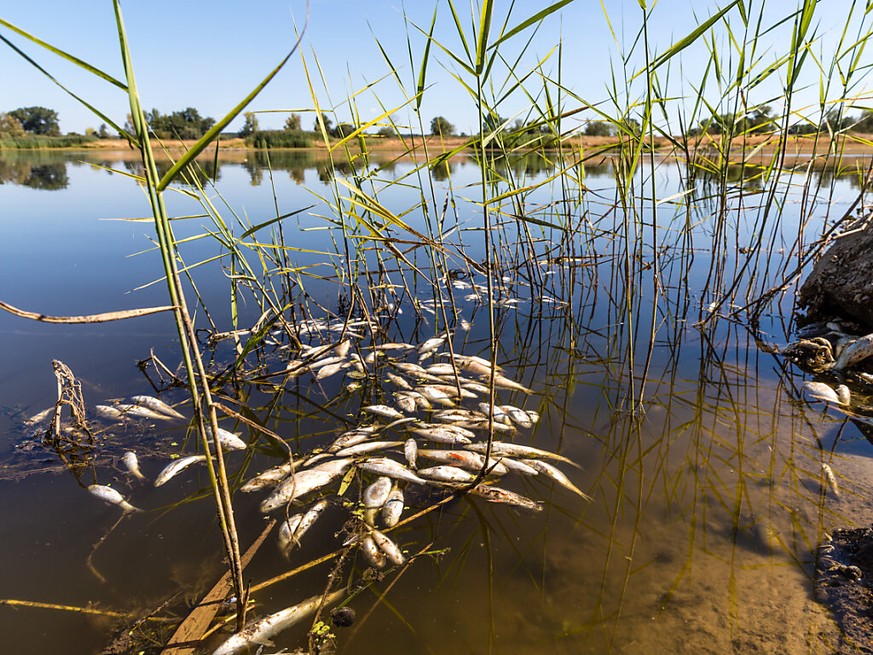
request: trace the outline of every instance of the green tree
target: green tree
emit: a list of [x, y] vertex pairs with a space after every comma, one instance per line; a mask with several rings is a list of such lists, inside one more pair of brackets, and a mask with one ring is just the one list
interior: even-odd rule
[[240, 137], [247, 137], [256, 133], [259, 131], [259, 125], [257, 117], [253, 112], [245, 112], [244, 116], [245, 120], [242, 128], [238, 133]]
[[594, 120], [590, 120], [586, 125], [584, 132], [586, 136], [603, 137], [614, 136], [615, 131], [612, 125], [608, 121]]
[[168, 115], [162, 115], [156, 108], [146, 113], [146, 120], [151, 130], [156, 137], [163, 139], [177, 138], [182, 139], [198, 139], [215, 124], [215, 120], [209, 117], [202, 117], [196, 108], [189, 107], [183, 110], [174, 112]]
[[315, 119], [313, 128], [315, 132], [321, 132], [321, 123], [323, 123], [325, 131], [329, 134], [332, 133], [333, 120], [324, 112], [321, 112], [321, 121], [317, 118]]
[[445, 137], [455, 135], [455, 126], [448, 121], [444, 116], [435, 116], [430, 123], [430, 132], [432, 135]]
[[99, 127], [97, 131], [97, 136], [101, 139], [105, 139], [109, 137], [108, 126], [103, 122]]
[[299, 114], [293, 113], [285, 120], [284, 129], [287, 131], [301, 131], [301, 118]]
[[353, 133], [357, 129], [355, 125], [348, 123], [339, 123], [331, 132], [332, 136], [339, 138], [343, 138]]
[[16, 118], [6, 113], [0, 112], [0, 138], [13, 138], [22, 136], [24, 133], [24, 129], [20, 121]]
[[18, 120], [25, 131], [40, 135], [51, 136], [58, 136], [60, 132], [57, 112], [48, 108], [37, 106], [32, 107], [20, 108], [7, 113], [8, 115]]

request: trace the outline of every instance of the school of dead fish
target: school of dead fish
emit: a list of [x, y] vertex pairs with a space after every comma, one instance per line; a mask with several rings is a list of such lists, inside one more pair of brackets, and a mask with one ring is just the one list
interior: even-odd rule
[[[319, 382], [344, 372], [351, 386], [374, 373], [375, 364], [383, 368], [387, 400], [361, 407], [361, 424], [340, 434], [320, 451], [272, 467], [246, 481], [239, 490], [245, 493], [266, 493], [259, 506], [262, 513], [285, 512], [278, 533], [279, 550], [289, 557], [307, 532], [330, 507], [342, 507], [339, 497], [356, 477], [361, 487], [360, 528], [345, 541], [346, 545], [356, 547], [365, 561], [376, 569], [405, 564], [403, 549], [387, 533], [402, 520], [408, 487], [437, 488], [450, 493], [467, 493], [492, 503], [500, 503], [540, 512], [542, 503], [502, 487], [502, 481], [514, 477], [551, 481], [584, 499], [591, 500], [555, 463], [576, 464], [558, 453], [511, 442], [519, 430], [530, 430], [540, 418], [537, 412], [506, 404], [488, 404], [489, 384], [493, 382], [496, 394], [503, 390], [530, 395], [531, 390], [506, 376], [504, 371], [483, 358], [442, 351], [448, 339], [445, 335], [426, 340], [418, 346], [400, 343], [380, 344], [365, 354], [352, 351], [349, 338], [334, 346], [302, 347], [298, 358], [288, 361], [284, 372], [289, 380], [308, 373]], [[227, 639], [213, 655], [230, 655], [266, 639], [315, 611], [322, 599], [314, 598], [265, 618]], [[136, 420], [179, 422], [187, 420], [184, 415], [155, 397], [135, 396], [128, 402], [95, 406], [95, 411], [102, 420], [121, 422]], [[207, 458], [202, 453], [172, 459], [151, 483], [158, 488]], [[129, 513], [140, 511], [111, 486], [93, 484], [87, 490], [96, 497]], [[219, 428], [218, 440], [226, 450], [242, 450], [248, 447], [239, 435]], [[146, 481], [134, 451], [127, 451], [120, 460], [134, 478]], [[489, 430], [493, 430], [494, 440], [488, 445]], [[328, 604], [340, 596], [329, 596]]]

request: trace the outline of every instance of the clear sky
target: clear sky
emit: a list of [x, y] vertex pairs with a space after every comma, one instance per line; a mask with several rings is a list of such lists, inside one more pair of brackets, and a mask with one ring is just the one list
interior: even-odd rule
[[[288, 50], [306, 19], [306, 3], [298, 0], [126, 0], [122, 4], [143, 105], [167, 113], [193, 105], [204, 115], [218, 118], [235, 105]], [[458, 54], [461, 48], [447, 0], [312, 0], [303, 46], [266, 91], [250, 105], [251, 110], [305, 110], [314, 107], [303, 66], [304, 56], [322, 107], [335, 107], [339, 121], [351, 118], [347, 98], [372, 83], [376, 86], [355, 96], [356, 109], [364, 121], [400, 104], [413, 92], [426, 39], [416, 26], [426, 30], [437, 6], [436, 40]], [[621, 58], [631, 52], [627, 70], [632, 73], [642, 63], [642, 44], [634, 45], [644, 14], [637, 0], [577, 0], [547, 19], [536, 33], [527, 53], [516, 66], [513, 59], [528, 37], [519, 35], [504, 45], [516, 75], [524, 75], [562, 40], [562, 84], [592, 104], [605, 101], [604, 110], [610, 113], [608, 98], [614, 72], [622, 93], [626, 87]], [[0, 17], [122, 79], [122, 72], [111, 0], [0, 0]], [[6, 46], [0, 42], [0, 111], [37, 104], [58, 110], [63, 131], [82, 131], [100, 122]], [[460, 70], [447, 54], [433, 45], [421, 115], [426, 127], [434, 115], [443, 115], [461, 131], [472, 131], [477, 123], [475, 105], [462, 85], [451, 76]], [[24, 49], [58, 78], [122, 124], [128, 111], [126, 95], [119, 90], [82, 72], [4, 29], [0, 33]], [[695, 27], [728, 1], [662, 0], [652, 7], [648, 34], [650, 51], [657, 54], [690, 33]], [[671, 69], [664, 93], [692, 102], [708, 54], [702, 42], [684, 51]], [[819, 36], [812, 53], [830, 59], [852, 0], [821, 1], [813, 20]], [[756, 66], [763, 68], [788, 49], [791, 21], [769, 33], [758, 49]], [[836, 76], [823, 76], [809, 60], [800, 104], [816, 104], [821, 82]], [[780, 96], [784, 75], [774, 75], [754, 90], [753, 103]], [[511, 28], [550, 3], [518, 0], [508, 22]], [[763, 5], [768, 19], [792, 14], [798, 1], [772, 0]], [[511, 118], [528, 104], [518, 92], [500, 106], [500, 114]], [[470, 39], [475, 6], [460, 0], [454, 3]], [[510, 2], [497, 1], [493, 20], [495, 33], [500, 31]], [[261, 114], [261, 127], [281, 127], [287, 114]], [[724, 29], [716, 39], [725, 62], [730, 58], [730, 40]], [[557, 52], [542, 65], [546, 76], [558, 77]], [[392, 61], [406, 90], [401, 92], [378, 45]], [[851, 91], [873, 106], [867, 81]], [[630, 97], [641, 97], [645, 89], [641, 77], [630, 84]], [[524, 83], [533, 94], [543, 88], [536, 74]], [[497, 66], [493, 93], [497, 96], [506, 72]], [[734, 31], [741, 25], [736, 6], [729, 15]], [[714, 85], [706, 92], [710, 102], [718, 102], [719, 89]], [[406, 110], [397, 113], [398, 120], [408, 124], [415, 118]], [[302, 114], [304, 128], [312, 126], [313, 113]], [[744, 0], [753, 9], [763, 3]], [[412, 48], [414, 64], [410, 64], [408, 45]], [[863, 13], [863, 1], [855, 15]], [[590, 111], [577, 118], [594, 116]]]

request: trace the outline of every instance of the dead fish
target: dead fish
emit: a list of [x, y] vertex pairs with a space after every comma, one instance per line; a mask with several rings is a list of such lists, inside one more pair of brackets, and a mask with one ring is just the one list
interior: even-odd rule
[[571, 482], [567, 476], [556, 467], [546, 462], [540, 460], [532, 459], [526, 462], [532, 467], [553, 480], [562, 486], [570, 490], [579, 495], [586, 500], [590, 501], [593, 499], [583, 492]]
[[542, 504], [526, 497], [511, 491], [497, 487], [481, 484], [479, 484], [469, 490], [472, 494], [483, 498], [489, 502], [510, 504], [514, 505], [535, 511], [542, 511]]
[[340, 435], [327, 449], [327, 451], [333, 453], [343, 448], [351, 446], [365, 441], [375, 434], [376, 430], [376, 426], [362, 426], [346, 432]]
[[185, 419], [185, 416], [163, 401], [155, 397], [144, 395], [131, 396], [131, 400], [136, 404], [175, 419]]
[[[233, 433], [225, 429], [218, 427], [218, 440], [223, 447], [229, 450], [243, 450], [247, 448], [247, 444], [240, 438], [238, 433]], [[207, 434], [211, 439], [212, 435], [211, 427], [207, 426], [206, 429]]]
[[375, 518], [379, 511], [387, 500], [393, 485], [393, 481], [386, 476], [382, 476], [366, 487], [363, 493], [364, 515], [364, 520], [367, 525], [375, 526]]
[[501, 457], [497, 460], [511, 472], [529, 476], [536, 476], [539, 472], [534, 468], [520, 460], [516, 460], [508, 457]]
[[389, 371], [386, 371], [386, 375], [391, 382], [400, 389], [408, 391], [412, 389], [412, 385], [407, 381], [403, 378]]
[[126, 512], [131, 512], [142, 511], [127, 502], [120, 492], [108, 486], [93, 484], [86, 488], [91, 494], [105, 502], [119, 506]]
[[[44, 410], [43, 410], [24, 420], [24, 425], [27, 427], [36, 427], [48, 421], [56, 409], [54, 405]], [[116, 420], [116, 416], [111, 420]], [[96, 406], [99, 407], [106, 407], [104, 406]]]
[[305, 513], [296, 515], [284, 521], [280, 527], [278, 536], [280, 549], [282, 553], [287, 555], [293, 548], [299, 546], [300, 540], [308, 529], [312, 526], [328, 506], [328, 500], [321, 500], [317, 502]]
[[497, 374], [494, 378], [494, 383], [496, 387], [501, 388], [519, 391], [528, 394], [533, 394], [532, 390], [519, 383], [512, 380], [501, 375]]
[[516, 434], [517, 430], [511, 423], [504, 423], [497, 421], [492, 421], [490, 425], [488, 419], [484, 418], [476, 421], [465, 422], [464, 425], [469, 428], [475, 430], [488, 430], [490, 426], [495, 433], [500, 433], [506, 435]]
[[[163, 421], [174, 420], [173, 418], [165, 414], [137, 404], [132, 404], [119, 403], [114, 407], [126, 417], [132, 417], [153, 420], [158, 420]], [[107, 406], [99, 406], [104, 409]]]
[[310, 492], [325, 486], [344, 473], [352, 463], [352, 459], [347, 458], [329, 461], [314, 468], [297, 472], [280, 483], [271, 496], [265, 499], [260, 506], [261, 511], [266, 514]]
[[359, 546], [365, 558], [372, 566], [378, 569], [383, 569], [387, 564], [387, 557], [378, 547], [372, 536], [368, 535], [359, 541]]
[[266, 470], [248, 481], [240, 487], [239, 492], [248, 493], [258, 491], [265, 488], [274, 487], [291, 474], [294, 469], [294, 465], [287, 461], [286, 463]]
[[482, 402], [477, 405], [480, 411], [487, 416], [492, 415], [494, 420], [505, 424], [511, 423], [511, 420], [508, 414], [499, 406], [493, 406], [493, 412], [491, 407], [488, 403]]
[[158, 487], [163, 485], [182, 471], [193, 464], [207, 460], [205, 455], [193, 455], [174, 460], [161, 471], [154, 482], [154, 486]]
[[[842, 402], [841, 395], [835, 389], [824, 383], [812, 381], [805, 381], [801, 387], [803, 392], [809, 399], [838, 404], [848, 404]], [[842, 394], [844, 399], [848, 393], [848, 387]], [[839, 386], [845, 387], [844, 384]]]
[[409, 392], [401, 391], [394, 392], [395, 401], [399, 409], [405, 412], [414, 412], [416, 408], [415, 398]]
[[334, 454], [338, 457], [352, 457], [362, 455], [371, 452], [395, 447], [400, 445], [404, 442], [398, 441], [368, 441], [347, 447], [340, 450]]
[[460, 408], [457, 408], [449, 410], [441, 410], [434, 412], [433, 418], [442, 422], [455, 423], [459, 423], [481, 419], [482, 415], [477, 412]]
[[325, 367], [330, 366], [337, 364], [347, 362], [345, 357], [330, 356], [316, 361], [309, 364], [309, 369], [312, 371], [316, 371]]
[[398, 479], [419, 484], [426, 484], [426, 481], [413, 473], [401, 464], [395, 461], [385, 457], [374, 457], [363, 461], [357, 465], [360, 470], [386, 476], [394, 479]]
[[419, 451], [419, 456], [448, 465], [459, 467], [478, 472], [485, 468], [487, 472], [496, 475], [503, 475], [509, 472], [509, 469], [500, 461], [493, 459], [489, 459], [486, 467], [485, 457], [482, 454], [464, 450], [443, 450], [423, 449]]
[[459, 327], [464, 331], [468, 332], [472, 329], [472, 324], [467, 320], [463, 318], [461, 318], [459, 322]]
[[371, 346], [375, 350], [410, 350], [415, 349], [413, 345], [407, 343], [397, 342], [390, 342]]
[[465, 432], [460, 432], [457, 428], [461, 426], [446, 425], [444, 426], [424, 426], [413, 428], [409, 431], [429, 441], [454, 445], [465, 445], [473, 443], [471, 437], [465, 435], [467, 431], [463, 428], [459, 428]]
[[[471, 355], [456, 355], [454, 359], [459, 368], [475, 375], [484, 376], [489, 375], [492, 369], [492, 365], [490, 361], [480, 357]], [[500, 366], [496, 366], [495, 369], [498, 372], [502, 370]]]
[[440, 466], [418, 469], [418, 474], [427, 479], [441, 482], [460, 483], [468, 482], [473, 480], [476, 476], [458, 467], [447, 465], [440, 465]]
[[[577, 466], [573, 461], [565, 457], [555, 453], [530, 446], [499, 441], [492, 441], [491, 455], [494, 457], [505, 456], [510, 457], [533, 458], [540, 458], [553, 459]], [[465, 449], [482, 453], [486, 452], [487, 444], [483, 443], [468, 444]]]
[[333, 351], [338, 357], [342, 358], [346, 358], [349, 353], [351, 346], [351, 340], [345, 339], [334, 347]]
[[446, 341], [447, 337], [444, 334], [443, 336], [431, 338], [419, 345], [417, 349], [420, 355], [425, 355], [433, 352], [443, 345]]
[[233, 655], [245, 649], [255, 645], [263, 645], [273, 636], [294, 625], [316, 612], [319, 607], [326, 606], [339, 600], [346, 593], [343, 589], [325, 596], [314, 596], [293, 607], [282, 610], [261, 619], [233, 635], [214, 651], [212, 655]]
[[417, 455], [418, 450], [417, 443], [414, 438], [408, 438], [404, 444], [404, 455], [410, 468], [416, 469]]
[[[315, 379], [322, 380], [331, 377], [349, 366], [350, 365], [346, 362], [332, 364], [319, 368], [315, 374]], [[366, 374], [364, 374], [365, 378]]]
[[840, 494], [839, 486], [836, 477], [828, 464], [823, 462], [821, 468], [824, 474], [827, 484], [833, 493], [834, 497], [839, 498]]
[[386, 556], [390, 562], [396, 566], [400, 566], [404, 564], [406, 560], [400, 548], [388, 537], [376, 529], [371, 529], [370, 534], [378, 547]]
[[122, 457], [122, 461], [123, 463], [131, 474], [138, 479], [142, 480], [146, 480], [139, 467], [138, 463], [138, 459], [136, 455], [133, 451], [127, 451]]
[[423, 386], [415, 388], [427, 399], [432, 402], [449, 407], [453, 407], [456, 403], [451, 397], [443, 391], [430, 385]]
[[444, 393], [451, 398], [461, 398], [472, 399], [478, 397], [475, 393], [461, 386], [459, 391], [458, 387], [452, 381], [444, 384], [439, 384], [429, 385], [433, 388]]
[[534, 424], [527, 411], [521, 409], [510, 405], [500, 405], [501, 410], [507, 414], [513, 423], [527, 429], [532, 428]]
[[835, 370], [843, 370], [873, 355], [873, 334], [869, 334], [856, 340], [846, 347], [840, 354], [834, 365]]
[[402, 514], [404, 507], [404, 496], [402, 490], [395, 486], [391, 491], [381, 510], [381, 514], [382, 522], [385, 527], [392, 527], [398, 523]]
[[380, 405], [363, 406], [361, 410], [391, 419], [396, 419], [403, 418], [404, 415], [392, 408], [386, 405]]
[[421, 366], [417, 364], [409, 362], [393, 362], [393, 366], [398, 369], [410, 375], [417, 375], [426, 374], [425, 369]]
[[458, 370], [450, 363], [436, 363], [426, 367], [425, 371], [433, 375], [454, 375]]
[[382, 507], [387, 500], [393, 486], [393, 482], [389, 477], [381, 476], [368, 486], [363, 493], [363, 499], [364, 507], [368, 509], [377, 509]]

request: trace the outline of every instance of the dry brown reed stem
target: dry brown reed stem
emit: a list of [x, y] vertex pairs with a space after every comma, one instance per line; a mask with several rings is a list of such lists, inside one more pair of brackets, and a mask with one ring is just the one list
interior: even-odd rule
[[53, 316], [22, 310], [0, 300], [0, 308], [19, 317], [43, 322], [59, 324], [83, 324], [107, 322], [150, 315], [162, 312], [175, 310], [176, 306], [166, 306], [110, 312], [92, 315], [70, 316]]
[[[126, 613], [109, 610], [104, 610], [92, 607], [85, 607], [16, 599], [0, 599], [0, 605], [4, 605], [12, 607], [23, 607], [53, 610], [123, 619], [137, 619], [134, 615]], [[165, 617], [159, 617], [149, 616], [141, 620], [148, 621], [166, 623], [176, 622], [177, 618]]]

